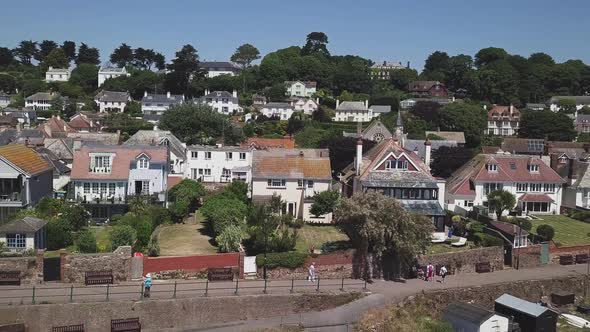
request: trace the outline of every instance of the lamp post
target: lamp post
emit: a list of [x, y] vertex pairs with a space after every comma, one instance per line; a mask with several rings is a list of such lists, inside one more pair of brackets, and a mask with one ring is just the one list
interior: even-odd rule
[[267, 246], [268, 234], [268, 230], [267, 217], [265, 212], [264, 217], [264, 258], [263, 273], [263, 277], [265, 281], [267, 278]]
[[517, 237], [517, 241], [513, 241], [518, 244], [516, 255], [516, 268], [518, 271], [519, 267], [519, 261], [520, 247], [522, 246], [521, 241], [522, 237], [522, 233], [521, 222], [519, 218], [516, 218], [516, 216], [521, 215], [522, 211], [518, 208], [514, 209], [514, 210], [510, 211], [510, 215], [514, 216], [516, 219], [518, 228], [518, 234], [517, 236], [515, 232], [515, 237]]

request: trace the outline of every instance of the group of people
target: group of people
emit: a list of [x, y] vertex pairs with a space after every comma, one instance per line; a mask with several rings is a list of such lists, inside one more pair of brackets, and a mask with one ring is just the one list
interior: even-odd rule
[[[429, 263], [426, 267], [426, 271], [424, 271], [420, 266], [418, 269], [418, 277], [428, 282], [433, 282], [436, 272], [435, 267], [431, 264], [433, 263]], [[443, 265], [444, 266], [441, 266], [439, 270], [439, 274], [441, 277], [440, 283], [445, 283], [445, 279], [448, 274], [448, 272], [447, 268]]]

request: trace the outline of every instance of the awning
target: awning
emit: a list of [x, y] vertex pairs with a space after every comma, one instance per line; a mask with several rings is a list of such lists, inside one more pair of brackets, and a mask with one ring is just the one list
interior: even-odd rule
[[549, 203], [554, 202], [554, 200], [546, 194], [531, 194], [527, 193], [527, 194], [522, 195], [518, 200], [522, 202], [545, 202]]

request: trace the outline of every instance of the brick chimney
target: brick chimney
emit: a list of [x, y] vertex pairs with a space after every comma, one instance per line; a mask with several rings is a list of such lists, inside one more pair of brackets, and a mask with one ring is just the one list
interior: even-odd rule
[[431, 143], [429, 139], [427, 138], [425, 142], [424, 141], [425, 149], [424, 161], [425, 163], [429, 170], [430, 168], [431, 150]]

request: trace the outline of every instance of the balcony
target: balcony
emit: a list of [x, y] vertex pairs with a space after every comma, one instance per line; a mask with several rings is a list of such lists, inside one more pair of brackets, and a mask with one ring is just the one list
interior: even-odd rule
[[0, 206], [21, 206], [25, 204], [26, 198], [26, 189], [22, 187], [20, 178], [15, 179], [0, 179]]
[[110, 174], [111, 172], [111, 167], [92, 167], [88, 170], [92, 173], [99, 174]]

